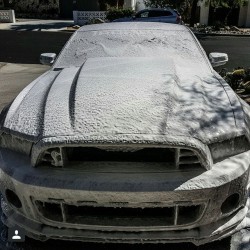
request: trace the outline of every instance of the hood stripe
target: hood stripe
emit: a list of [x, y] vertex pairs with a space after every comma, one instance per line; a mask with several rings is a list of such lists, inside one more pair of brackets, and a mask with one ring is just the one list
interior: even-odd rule
[[74, 82], [75, 76], [79, 69], [77, 68], [67, 68], [63, 69], [53, 83], [44, 104], [45, 108], [44, 117], [44, 127], [43, 136], [55, 136], [63, 134], [69, 134], [69, 135], [73, 133], [73, 129], [71, 125], [71, 116], [70, 111], [72, 111], [71, 105], [70, 98], [71, 87]]
[[69, 110], [71, 126], [74, 130], [75, 126], [75, 99], [76, 89], [78, 81], [79, 76], [82, 69], [85, 63], [83, 63], [81, 67], [78, 70], [73, 80], [70, 91], [69, 96]]

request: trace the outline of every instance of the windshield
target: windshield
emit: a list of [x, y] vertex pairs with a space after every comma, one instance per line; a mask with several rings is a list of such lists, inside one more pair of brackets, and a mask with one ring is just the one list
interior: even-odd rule
[[208, 67], [200, 49], [191, 34], [187, 31], [176, 31], [170, 30], [166, 31], [162, 30], [106, 30], [100, 31], [79, 31], [72, 37], [63, 50], [57, 60], [54, 66], [56, 68], [63, 68], [73, 66], [81, 66], [88, 58], [107, 57], [166, 57], [181, 61], [181, 62], [197, 64], [197, 67]]

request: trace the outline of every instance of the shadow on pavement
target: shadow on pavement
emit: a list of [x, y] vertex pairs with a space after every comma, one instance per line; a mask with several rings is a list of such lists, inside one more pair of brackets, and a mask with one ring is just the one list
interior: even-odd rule
[[60, 29], [73, 25], [73, 20], [71, 24], [71, 22], [60, 22], [42, 23], [43, 24], [36, 23], [27, 24], [29, 23], [20, 24], [16, 24], [11, 26], [11, 30], [17, 30], [15, 31], [24, 30], [30, 31], [39, 30], [51, 30], [51, 29], [55, 30]]

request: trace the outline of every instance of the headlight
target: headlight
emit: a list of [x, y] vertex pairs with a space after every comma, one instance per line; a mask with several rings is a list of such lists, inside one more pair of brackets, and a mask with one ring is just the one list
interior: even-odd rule
[[231, 139], [220, 142], [217, 142], [209, 145], [209, 146], [214, 163], [218, 162], [227, 158], [247, 151], [250, 150], [250, 144], [245, 135], [237, 137]]
[[0, 147], [10, 149], [17, 152], [23, 153], [27, 155], [29, 155], [31, 151], [32, 146], [32, 142], [28, 141], [24, 139], [21, 139], [15, 136], [4, 133], [0, 134]]

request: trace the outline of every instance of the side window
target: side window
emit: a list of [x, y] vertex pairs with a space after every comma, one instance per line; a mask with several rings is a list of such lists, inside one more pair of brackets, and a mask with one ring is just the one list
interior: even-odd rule
[[169, 11], [162, 11], [162, 16], [171, 16], [173, 14]]
[[169, 16], [173, 14], [169, 11], [150, 11], [149, 13], [149, 17], [154, 17]]
[[147, 18], [149, 15], [149, 11], [147, 11], [139, 13], [136, 17], [139, 18]]
[[161, 16], [161, 11], [150, 11], [149, 13], [149, 17], [157, 17]]

